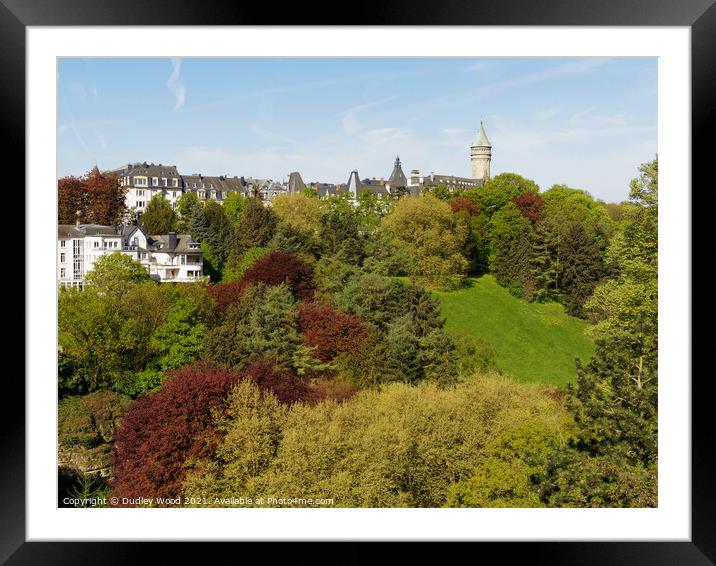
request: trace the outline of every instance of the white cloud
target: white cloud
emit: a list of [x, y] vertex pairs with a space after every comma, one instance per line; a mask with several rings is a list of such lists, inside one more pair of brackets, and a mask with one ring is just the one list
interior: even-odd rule
[[171, 58], [172, 72], [167, 82], [167, 86], [170, 91], [176, 98], [176, 103], [173, 110], [177, 110], [184, 105], [186, 97], [186, 88], [184, 84], [180, 79], [181, 59], [176, 57]]

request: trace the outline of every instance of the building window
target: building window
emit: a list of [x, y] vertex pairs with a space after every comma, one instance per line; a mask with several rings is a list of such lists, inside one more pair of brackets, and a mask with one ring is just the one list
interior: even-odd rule
[[172, 182], [172, 186], [174, 187], [178, 187], [178, 179], [173, 179]]
[[97, 241], [94, 242], [94, 247], [97, 248], [99, 247], [99, 242]]
[[65, 263], [66, 261], [66, 255], [65, 253], [61, 253], [60, 256], [60, 261], [61, 263]]
[[157, 186], [159, 185], [158, 178], [152, 178], [152, 186]]
[[167, 180], [166, 178], [162, 178], [161, 182], [163, 187], [167, 187], [168, 185]]
[[65, 240], [61, 240], [60, 243], [60, 247], [64, 248], [65, 246], [66, 248], [66, 242]]

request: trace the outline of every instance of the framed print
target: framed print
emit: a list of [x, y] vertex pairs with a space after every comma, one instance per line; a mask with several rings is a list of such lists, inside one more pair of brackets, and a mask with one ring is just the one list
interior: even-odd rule
[[95, 6], [82, 1], [24, 3], [2, 0], [3, 123], [17, 155], [7, 154], [14, 180], [24, 175], [26, 215], [26, 385], [8, 379], [9, 398], [26, 400], [5, 425], [2, 558], [11, 564], [133, 561], [155, 540], [166, 557], [188, 552], [171, 542], [346, 542], [353, 561], [363, 561], [372, 541], [476, 541], [544, 563], [710, 564], [716, 561], [713, 470], [702, 456], [710, 438], [708, 380], [691, 371], [691, 186], [705, 183], [707, 135], [713, 123], [715, 8], [709, 1], [657, 7], [626, 1], [595, 12], [589, 3], [511, 3], [498, 6], [390, 6], [371, 13], [358, 7], [353, 26], [318, 25], [292, 7], [279, 14], [226, 3], [209, 12], [197, 3]]

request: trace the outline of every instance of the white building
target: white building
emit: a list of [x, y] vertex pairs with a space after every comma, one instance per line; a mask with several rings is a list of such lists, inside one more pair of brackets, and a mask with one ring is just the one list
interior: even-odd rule
[[145, 233], [140, 226], [106, 226], [79, 224], [79, 225], [58, 225], [57, 258], [57, 269], [58, 285], [68, 287], [82, 287], [85, 282], [85, 277], [100, 257], [116, 252], [124, 254], [141, 263], [147, 270], [151, 278], [159, 282], [195, 282], [203, 279], [203, 257], [200, 244], [191, 240], [190, 235], [178, 235], [174, 233], [152, 236]]

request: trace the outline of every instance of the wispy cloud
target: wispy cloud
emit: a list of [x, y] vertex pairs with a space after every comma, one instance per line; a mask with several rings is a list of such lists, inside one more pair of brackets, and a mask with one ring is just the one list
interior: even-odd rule
[[624, 126], [627, 122], [626, 116], [622, 113], [610, 114], [598, 114], [595, 112], [598, 108], [596, 105], [589, 108], [573, 113], [569, 119], [569, 123], [573, 125], [586, 126]]
[[549, 109], [539, 110], [533, 114], [533, 119], [537, 121], [546, 121], [556, 117], [560, 112], [560, 108], [547, 108]]
[[171, 58], [172, 72], [167, 82], [167, 86], [170, 91], [176, 98], [176, 103], [173, 110], [177, 110], [183, 106], [186, 98], [186, 88], [180, 77], [181, 63], [181, 59], [176, 57]]
[[72, 80], [68, 80], [65, 84], [68, 91], [74, 99], [78, 100], [82, 104], [86, 104], [87, 100], [87, 90], [85, 86], [82, 82]]
[[295, 143], [293, 139], [286, 134], [269, 130], [261, 126], [256, 123], [252, 123], [250, 127], [250, 132], [258, 139], [271, 143]]
[[344, 133], [349, 136], [356, 134], [363, 128], [362, 124], [358, 118], [358, 113], [383, 105], [397, 98], [397, 94], [389, 97], [359, 105], [351, 108], [344, 112], [342, 121]]
[[95, 129], [95, 133], [97, 137], [101, 147], [103, 150], [107, 150], [108, 146], [107, 145], [106, 139], [104, 135], [99, 129]]
[[487, 62], [478, 62], [467, 65], [463, 70], [463, 72], [468, 73], [478, 73], [490, 69], [492, 65]]

